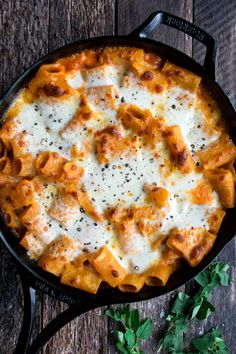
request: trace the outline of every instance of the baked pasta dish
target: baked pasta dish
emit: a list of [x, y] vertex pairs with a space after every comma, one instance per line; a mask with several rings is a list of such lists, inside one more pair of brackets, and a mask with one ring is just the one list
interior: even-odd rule
[[170, 276], [183, 262], [195, 267], [212, 248], [227, 208], [235, 207], [235, 176], [234, 163], [236, 149], [228, 134], [219, 107], [209, 91], [201, 82], [201, 77], [158, 56], [138, 48], [126, 47], [105, 47], [81, 52], [47, 65], [42, 65], [27, 87], [20, 91], [3, 118], [3, 123], [0, 132], [0, 204], [7, 225], [12, 228], [30, 257], [44, 270], [60, 278], [61, 283], [95, 294], [102, 283], [111, 287], [117, 287], [122, 291], [138, 292], [145, 284], [149, 286], [165, 286]]

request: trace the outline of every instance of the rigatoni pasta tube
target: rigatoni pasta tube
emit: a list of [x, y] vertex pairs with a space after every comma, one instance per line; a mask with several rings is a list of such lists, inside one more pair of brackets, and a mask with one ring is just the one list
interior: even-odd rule
[[195, 266], [199, 264], [203, 258], [210, 250], [212, 248], [216, 238], [216, 236], [211, 233], [204, 228], [200, 227], [192, 228], [187, 230], [183, 230], [173, 229], [170, 234], [169, 238], [167, 240], [167, 246], [179, 254], [186, 259], [186, 260], [191, 266]]
[[45, 270], [59, 277], [62, 273], [66, 264], [70, 261], [73, 255], [76, 248], [75, 243], [69, 238], [65, 235], [64, 235], [60, 237], [61, 238], [55, 240], [50, 243], [38, 262], [38, 265]]
[[96, 294], [102, 281], [101, 277], [95, 269], [88, 261], [88, 256], [80, 256], [72, 262], [66, 264], [64, 269], [62, 273], [61, 280], [62, 283], [79, 289], [85, 291]]
[[12, 167], [13, 173], [14, 175], [24, 177], [31, 177], [35, 174], [34, 163], [32, 155], [29, 153], [23, 155], [18, 157], [19, 158], [14, 158]]
[[28, 206], [34, 203], [35, 200], [34, 195], [34, 189], [33, 184], [31, 181], [24, 179], [17, 184], [16, 189], [16, 193], [14, 199], [14, 203], [17, 208]]
[[118, 287], [122, 292], [139, 292], [143, 286], [144, 284], [144, 279], [140, 274], [130, 273], [132, 274], [127, 274], [123, 281], [122, 282]]
[[59, 178], [59, 177], [61, 173], [62, 167], [65, 161], [65, 159], [61, 157], [58, 153], [54, 152], [41, 152], [37, 157], [35, 161], [35, 167], [39, 174], [46, 178], [52, 179]]
[[226, 213], [223, 209], [217, 208], [214, 213], [211, 213], [208, 217], [207, 222], [208, 220], [209, 230], [210, 232], [216, 235], [218, 232], [222, 223], [224, 217]]
[[102, 247], [96, 254], [91, 256], [89, 260], [101, 276], [103, 280], [107, 282], [110, 286], [115, 287], [120, 284], [124, 279], [126, 275], [126, 271], [119, 263], [111, 252], [107, 247]]
[[181, 131], [180, 127], [176, 125], [177, 126], [170, 126], [165, 129], [163, 133], [164, 138], [166, 139], [166, 143], [168, 148], [169, 149], [173, 159], [179, 169], [184, 173], [188, 173], [192, 171], [194, 167], [194, 163], [187, 146], [184, 141]]
[[223, 169], [213, 169], [215, 170], [206, 171], [205, 175], [211, 184], [213, 188], [218, 193], [220, 200], [222, 204], [225, 208], [233, 208], [235, 205], [235, 192], [234, 179], [232, 174], [231, 171]]
[[10, 184], [16, 182], [16, 179], [13, 177], [5, 174], [1, 172], [0, 173], [0, 187], [5, 186], [3, 185]]
[[8, 175], [10, 175], [12, 171], [12, 163], [9, 157], [5, 156], [1, 158], [0, 159], [0, 171], [5, 174]]
[[231, 139], [226, 135], [222, 135], [217, 141], [212, 143], [204, 149], [197, 151], [196, 155], [197, 155], [205, 170], [210, 170], [221, 166], [227, 163], [236, 157], [236, 148]]
[[60, 176], [59, 178], [60, 180], [61, 181], [65, 183], [74, 183], [79, 181], [83, 175], [84, 171], [82, 167], [78, 166], [76, 162], [72, 161], [68, 161], [63, 164]]
[[37, 260], [43, 253], [46, 247], [46, 245], [41, 238], [37, 236], [31, 232], [27, 230], [20, 242], [20, 245], [25, 248], [28, 252], [29, 255], [32, 259]]
[[196, 92], [199, 85], [201, 81], [201, 77], [185, 69], [174, 64], [173, 64], [167, 60], [164, 65], [161, 71], [162, 73], [166, 75], [169, 80], [170, 83], [176, 83], [183, 88], [192, 92]]
[[178, 268], [179, 264], [180, 256], [175, 252], [167, 248], [163, 253], [162, 258], [161, 260], [149, 268], [144, 274], [145, 284], [149, 285], [150, 286], [165, 286], [171, 274]]

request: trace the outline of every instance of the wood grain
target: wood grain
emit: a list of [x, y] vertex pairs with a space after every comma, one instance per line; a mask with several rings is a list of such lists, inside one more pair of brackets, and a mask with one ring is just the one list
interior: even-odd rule
[[[132, 31], [148, 18], [150, 14], [158, 10], [169, 12], [192, 22], [193, 17], [192, 7], [193, 9], [193, 0], [178, 0], [173, 2], [173, 0], [151, 0], [145, 1], [145, 6], [143, 0], [132, 0], [128, 1], [124, 0], [118, 0], [117, 4], [117, 20], [118, 34], [126, 34]], [[188, 36], [164, 25], [162, 25], [152, 34], [152, 38], [170, 45], [182, 51], [191, 56], [192, 54], [192, 39]]]
[[[43, 0], [39, 1], [27, 0], [0, 0], [0, 95], [15, 77], [19, 74], [34, 61], [49, 51], [76, 40], [99, 35], [117, 34], [126, 34], [132, 31], [154, 11], [159, 10], [164, 10], [191, 21], [213, 34], [220, 40], [217, 62], [217, 79], [236, 106], [236, 86], [234, 74], [236, 67], [236, 25], [234, 19], [236, 15], [236, 8], [234, 2], [229, 0], [208, 1], [198, 0], [117, 0], [64, 0]], [[116, 352], [114, 345], [114, 324], [104, 316], [104, 307], [83, 315], [66, 326], [44, 347], [42, 354], [112, 354]], [[22, 313], [21, 287], [19, 277], [11, 258], [2, 246], [0, 252], [1, 279], [0, 296], [0, 354], [9, 354], [13, 352], [19, 331]], [[213, 300], [218, 310], [206, 323], [192, 322], [186, 343], [193, 336], [199, 335], [205, 330], [217, 325], [221, 327], [225, 340], [233, 351], [236, 346], [234, 334], [236, 330], [235, 290], [235, 282], [233, 281], [230, 288], [218, 290], [214, 293]], [[152, 339], [143, 345], [145, 354], [150, 354], [156, 352], [157, 340], [157, 334], [162, 332], [165, 321], [163, 317], [168, 310], [169, 303], [175, 293], [171, 293], [166, 296], [132, 305], [139, 308], [143, 318], [150, 317], [154, 320], [154, 330]], [[203, 47], [189, 37], [165, 26], [161, 26], [158, 30], [154, 31], [152, 37], [178, 48], [199, 61], [204, 55]], [[68, 306], [40, 293], [37, 294], [37, 314], [34, 335], [53, 318]], [[231, 265], [232, 279], [235, 279], [235, 240], [222, 253], [219, 258]], [[188, 285], [185, 289], [190, 290], [192, 285]]]

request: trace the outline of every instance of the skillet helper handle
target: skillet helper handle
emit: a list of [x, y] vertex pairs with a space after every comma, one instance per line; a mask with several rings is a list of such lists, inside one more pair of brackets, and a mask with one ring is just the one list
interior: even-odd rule
[[23, 320], [21, 329], [20, 333], [16, 347], [14, 351], [14, 354], [22, 354], [27, 353], [27, 350], [30, 344], [32, 330], [34, 323], [35, 316], [36, 298], [35, 296], [36, 290], [31, 287], [27, 279], [27, 275], [26, 277], [24, 277], [25, 273], [21, 271], [21, 277], [23, 293], [23, 298], [24, 296], [23, 303], [24, 308], [23, 313]]
[[105, 304], [100, 304], [93, 302], [79, 302], [78, 304], [72, 305], [58, 315], [50, 322], [45, 326], [32, 342], [32, 330], [34, 325], [36, 304], [36, 290], [34, 282], [32, 282], [32, 278], [28, 277], [23, 268], [19, 267], [22, 285], [23, 293], [23, 304], [24, 308], [23, 315], [23, 320], [21, 329], [17, 344], [13, 354], [39, 354], [43, 347], [56, 333], [58, 331], [75, 318], [81, 315], [86, 312], [96, 308]]
[[160, 26], [158, 25], [164, 24], [170, 27], [176, 28], [178, 30], [189, 35], [203, 44], [206, 48], [206, 53], [203, 66], [212, 79], [215, 80], [215, 64], [216, 52], [217, 46], [214, 38], [206, 32], [200, 28], [193, 24], [185, 20], [178, 17], [162, 11], [158, 11], [151, 14], [148, 19], [129, 35], [131, 36], [141, 38], [145, 38], [149, 37], [153, 30]]
[[55, 334], [58, 331], [67, 324], [75, 318], [81, 315], [86, 312], [96, 308], [98, 307], [98, 305], [94, 303], [90, 303], [88, 300], [88, 302], [79, 304], [80, 305], [72, 305], [57, 316], [43, 329], [32, 343], [28, 348], [24, 354], [39, 354], [43, 347]]

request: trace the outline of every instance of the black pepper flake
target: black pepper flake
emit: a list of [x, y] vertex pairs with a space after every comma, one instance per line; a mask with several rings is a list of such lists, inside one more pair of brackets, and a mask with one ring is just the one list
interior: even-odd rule
[[106, 170], [109, 166], [109, 164], [106, 164], [105, 166]]
[[79, 232], [81, 231], [81, 228], [79, 228], [75, 229]]
[[61, 146], [59, 146], [59, 150], [62, 150], [64, 148]]
[[151, 164], [152, 163], [154, 162], [154, 158], [150, 158], [149, 160]]
[[171, 107], [173, 108], [171, 109], [176, 109], [176, 105], [173, 104]]
[[94, 226], [97, 226], [97, 223], [94, 223]]
[[80, 211], [81, 213], [85, 213], [85, 211], [81, 206]]

